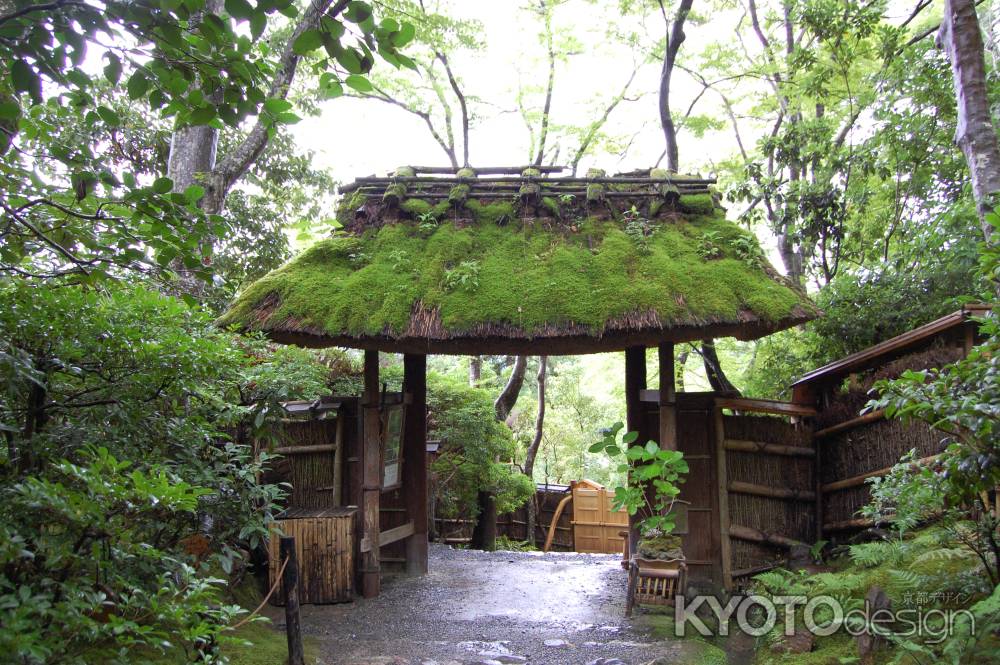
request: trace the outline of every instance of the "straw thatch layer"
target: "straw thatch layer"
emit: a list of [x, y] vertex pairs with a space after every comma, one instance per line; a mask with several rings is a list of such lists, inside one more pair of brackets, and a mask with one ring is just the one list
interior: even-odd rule
[[631, 345], [729, 336], [750, 339], [812, 319], [818, 312], [803, 294], [789, 287], [767, 262], [752, 236], [726, 220], [708, 193], [645, 199], [649, 184], [608, 186], [624, 197], [595, 204], [569, 196], [560, 201], [519, 192], [499, 200], [470, 198], [464, 189], [443, 200], [410, 198], [401, 183], [379, 197], [358, 190], [341, 208], [345, 232], [319, 243], [243, 292], [221, 322], [248, 330], [263, 330], [277, 340], [315, 346], [338, 345], [399, 351], [445, 353], [580, 353], [624, 348]]

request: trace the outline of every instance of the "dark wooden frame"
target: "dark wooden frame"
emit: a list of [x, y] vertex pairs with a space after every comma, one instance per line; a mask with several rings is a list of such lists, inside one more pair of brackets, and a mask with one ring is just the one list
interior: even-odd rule
[[[382, 492], [401, 488], [403, 484], [405, 459], [404, 452], [404, 443], [406, 431], [406, 421], [408, 408], [404, 403], [398, 404], [388, 404], [383, 406], [380, 416], [382, 421], [382, 436], [380, 458], [380, 465], [381, 469], [380, 480]], [[389, 427], [392, 418], [397, 412], [399, 416], [399, 428], [395, 438], [396, 462], [397, 467], [395, 481], [390, 483], [386, 483], [387, 452], [390, 448], [392, 433]]]

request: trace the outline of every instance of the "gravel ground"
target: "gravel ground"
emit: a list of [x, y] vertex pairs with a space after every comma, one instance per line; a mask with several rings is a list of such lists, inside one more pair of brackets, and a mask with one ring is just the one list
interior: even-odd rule
[[[537, 665], [642, 665], [663, 657], [662, 663], [685, 663], [683, 644], [655, 640], [623, 618], [626, 576], [616, 556], [554, 553], [549, 554], [458, 550], [431, 544], [428, 576], [384, 579], [380, 597], [342, 605], [302, 607], [303, 632], [319, 641], [322, 661], [325, 665], [496, 665], [500, 663], [529, 663]], [[273, 613], [277, 624], [281, 613]]]

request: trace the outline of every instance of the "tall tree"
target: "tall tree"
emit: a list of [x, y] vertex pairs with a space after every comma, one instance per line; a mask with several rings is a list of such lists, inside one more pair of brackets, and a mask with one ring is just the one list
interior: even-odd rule
[[[534, 466], [538, 451], [543, 437], [546, 408], [546, 380], [548, 361], [547, 356], [540, 356], [537, 377], [537, 410], [534, 428], [534, 435], [526, 450], [523, 471], [534, 487]], [[538, 510], [537, 501], [537, 494], [533, 494], [527, 505], [527, 539], [529, 543], [534, 544]]]
[[974, 0], [945, 0], [943, 19], [938, 36], [938, 43], [947, 52], [951, 65], [958, 108], [957, 126], [955, 139], [965, 156], [971, 176], [971, 183], [981, 227], [986, 240], [990, 241], [993, 228], [985, 217], [998, 202], [997, 195], [1000, 190], [1000, 148], [991, 116], [987, 91], [984, 46]]
[[677, 133], [670, 105], [671, 82], [679, 50], [686, 38], [684, 26], [693, 4], [693, 0], [681, 0], [672, 21], [669, 17], [663, 0], [658, 0], [659, 8], [666, 28], [665, 43], [659, 85], [659, 107], [660, 121], [666, 145], [665, 152], [667, 162], [666, 166], [669, 171], [677, 173], [679, 169], [679, 152], [677, 142]]

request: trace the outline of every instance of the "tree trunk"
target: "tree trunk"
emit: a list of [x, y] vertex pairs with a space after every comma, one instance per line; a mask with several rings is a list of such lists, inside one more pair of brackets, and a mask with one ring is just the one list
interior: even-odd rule
[[472, 534], [472, 540], [470, 544], [473, 549], [491, 551], [495, 550], [496, 532], [496, 519], [497, 515], [495, 498], [491, 492], [482, 491], [477, 494], [478, 512], [478, 518]]
[[996, 203], [996, 196], [1000, 189], [1000, 146], [992, 123], [986, 85], [986, 73], [983, 41], [973, 0], [945, 0], [944, 13], [937, 44], [946, 51], [951, 63], [957, 102], [957, 119], [956, 142], [964, 154], [970, 171], [972, 188], [982, 230], [987, 241], [991, 239], [992, 229], [985, 217]]
[[481, 379], [482, 363], [482, 356], [470, 356], [469, 373], [469, 384], [473, 387], [477, 387]]
[[[535, 424], [535, 433], [532, 441], [527, 450], [523, 470], [534, 487], [533, 470], [538, 451], [542, 440], [546, 405], [545, 398], [545, 391], [547, 367], [547, 356], [539, 356], [539, 368], [537, 376], [538, 396], [538, 409]], [[527, 541], [534, 545], [536, 541], [535, 536], [537, 517], [536, 493], [533, 493], [528, 503], [527, 518]]]
[[505, 422], [513, 409], [519, 396], [524, 381], [527, 364], [527, 356], [517, 356], [510, 376], [504, 388], [495, 401], [494, 406], [497, 421]]
[[718, 357], [715, 345], [714, 340], [703, 340], [701, 347], [701, 353], [707, 377], [713, 391], [718, 393], [739, 395], [740, 391], [730, 382], [725, 374]]
[[664, 135], [666, 147], [667, 170], [676, 173], [679, 168], [679, 152], [677, 144], [677, 135], [670, 107], [670, 90], [672, 74], [679, 49], [686, 37], [683, 28], [684, 24], [693, 4], [693, 0], [682, 0], [672, 22], [668, 21], [663, 0], [659, 2], [667, 31], [665, 49], [661, 70], [659, 92], [659, 108], [661, 125]]

